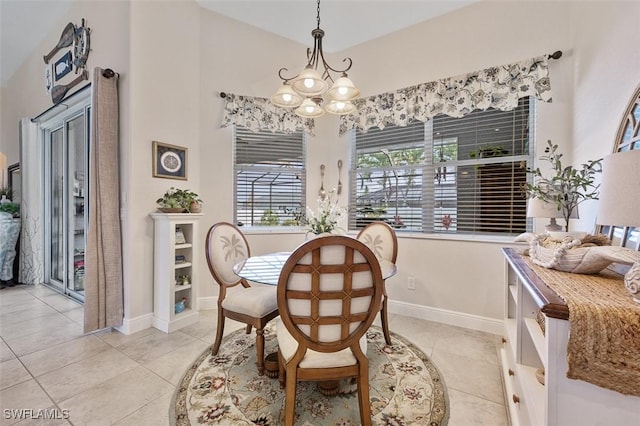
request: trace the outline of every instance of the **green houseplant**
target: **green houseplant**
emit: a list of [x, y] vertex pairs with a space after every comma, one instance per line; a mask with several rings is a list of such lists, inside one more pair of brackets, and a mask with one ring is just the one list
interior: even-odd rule
[[19, 204], [10, 201], [8, 202], [0, 203], [0, 212], [7, 213], [11, 214], [12, 217], [19, 217], [19, 214], [20, 208]]
[[170, 187], [170, 189], [166, 191], [164, 195], [156, 200], [160, 210], [166, 213], [197, 212], [196, 211], [202, 203], [202, 200], [200, 199], [198, 194], [188, 189], [181, 189]]
[[555, 204], [565, 220], [565, 231], [568, 231], [570, 218], [579, 204], [590, 199], [598, 199], [599, 187], [594, 181], [595, 175], [602, 170], [601, 165], [602, 159], [588, 161], [579, 168], [575, 168], [570, 165], [564, 167], [561, 161], [562, 154], [558, 153], [558, 145], [554, 144], [549, 140], [548, 145], [545, 149], [545, 154], [539, 158], [549, 162], [554, 173], [552, 177], [545, 177], [539, 168], [527, 168], [526, 172], [534, 175], [534, 183], [525, 183], [525, 191], [529, 197], [534, 197]]
[[0, 212], [10, 214], [14, 218], [19, 217], [20, 207], [18, 203], [13, 203], [14, 190], [10, 187], [0, 187]]

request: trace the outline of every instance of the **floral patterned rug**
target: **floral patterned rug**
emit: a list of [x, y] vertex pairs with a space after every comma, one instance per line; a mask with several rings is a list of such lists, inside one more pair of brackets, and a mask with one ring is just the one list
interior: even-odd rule
[[[257, 425], [271, 426], [283, 424], [285, 391], [280, 388], [278, 379], [258, 375], [256, 366], [255, 333], [247, 335], [241, 328], [224, 339], [217, 356], [212, 357], [209, 349], [198, 358], [186, 372], [177, 389], [171, 415], [172, 424], [181, 425], [215, 424], [220, 425]], [[367, 332], [370, 381], [370, 397], [373, 425], [446, 425], [449, 417], [448, 400], [445, 384], [438, 370], [428, 357], [412, 344], [392, 333], [392, 346], [387, 346], [380, 328], [374, 326]], [[349, 380], [342, 380], [337, 396], [325, 397], [318, 391], [316, 382], [298, 382], [296, 408], [296, 424], [305, 426], [350, 425], [360, 425], [356, 386]], [[273, 320], [265, 330], [265, 354], [278, 351]]]

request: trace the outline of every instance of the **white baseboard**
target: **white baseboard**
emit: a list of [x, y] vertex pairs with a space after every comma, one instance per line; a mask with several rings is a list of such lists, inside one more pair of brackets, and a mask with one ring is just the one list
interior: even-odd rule
[[389, 313], [400, 314], [406, 316], [462, 327], [499, 335], [503, 334], [504, 327], [503, 320], [484, 317], [458, 312], [397, 301], [388, 299], [388, 309]]
[[149, 313], [135, 318], [123, 318], [123, 324], [119, 327], [115, 327], [115, 329], [122, 333], [126, 335], [132, 334], [146, 329], [152, 327], [153, 313]]
[[[503, 334], [503, 321], [499, 319], [495, 319], [453, 311], [392, 300], [388, 301], [389, 313], [402, 315], [471, 329], [499, 335]], [[152, 327], [153, 314], [151, 313], [132, 319], [125, 319], [122, 326], [116, 329], [124, 334], [131, 334]], [[212, 310], [217, 309], [218, 298], [216, 297], [202, 297], [198, 299], [198, 306], [199, 310]]]

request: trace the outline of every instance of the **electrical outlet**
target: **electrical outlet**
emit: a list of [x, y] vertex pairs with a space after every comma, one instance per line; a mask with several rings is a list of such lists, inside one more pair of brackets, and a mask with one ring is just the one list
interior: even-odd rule
[[411, 290], [415, 290], [416, 288], [415, 277], [408, 277], [407, 286], [408, 289]]

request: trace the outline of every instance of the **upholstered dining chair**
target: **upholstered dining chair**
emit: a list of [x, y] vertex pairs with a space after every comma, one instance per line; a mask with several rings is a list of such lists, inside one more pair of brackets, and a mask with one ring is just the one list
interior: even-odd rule
[[[397, 256], [397, 240], [396, 233], [390, 225], [381, 221], [376, 221], [369, 224], [358, 233], [357, 240], [361, 241], [371, 249], [379, 260], [385, 260], [395, 264]], [[381, 323], [386, 344], [391, 345], [388, 321], [387, 306], [387, 294], [385, 285], [384, 293], [380, 313]]]
[[[225, 222], [220, 222], [213, 225], [208, 231], [205, 248], [207, 261], [211, 274], [219, 286], [217, 328], [215, 342], [212, 348], [212, 355], [217, 355], [224, 332], [225, 317], [247, 324], [246, 331], [249, 335], [253, 326], [256, 330], [256, 342], [258, 371], [261, 376], [264, 372], [264, 338], [263, 329], [270, 320], [278, 316], [276, 290], [275, 286], [251, 286], [249, 282], [237, 276], [232, 269], [235, 264], [250, 257], [250, 248], [244, 235], [235, 225]], [[238, 289], [230, 291], [228, 289], [239, 285]]]
[[371, 425], [371, 420], [366, 332], [372, 323], [378, 311], [382, 296], [384, 283], [379, 263], [370, 249], [358, 240], [344, 236], [328, 236], [307, 241], [296, 249], [287, 260], [280, 275], [277, 292], [280, 318], [276, 321], [280, 382], [286, 389], [285, 404], [285, 425], [290, 426], [294, 424], [297, 381], [328, 381], [346, 378], [356, 378], [359, 400], [360, 417], [362, 425]]

